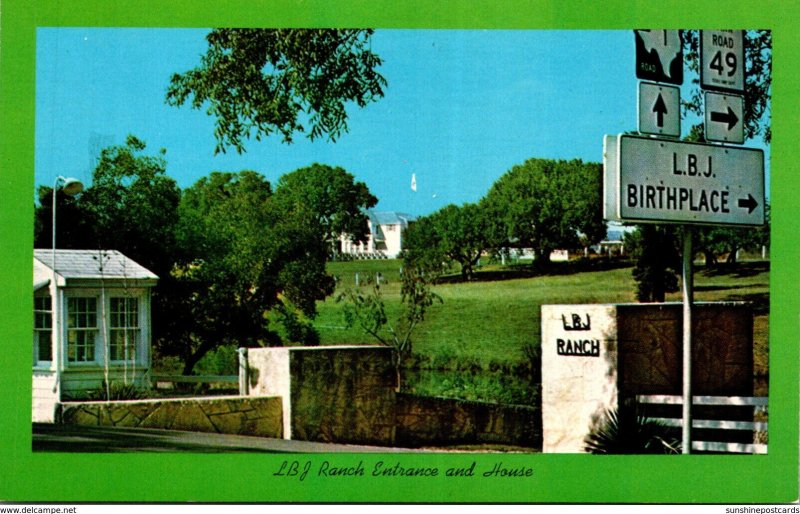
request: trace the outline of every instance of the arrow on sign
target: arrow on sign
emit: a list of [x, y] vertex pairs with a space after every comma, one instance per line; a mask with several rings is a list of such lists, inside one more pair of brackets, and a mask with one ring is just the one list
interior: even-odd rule
[[738, 207], [743, 208], [748, 208], [748, 214], [752, 213], [758, 205], [758, 203], [754, 197], [750, 194], [748, 194], [748, 198], [744, 199], [740, 198], [738, 201]]
[[733, 110], [729, 106], [727, 109], [727, 113], [723, 112], [719, 112], [711, 111], [711, 121], [715, 122], [726, 123], [728, 124], [728, 131], [730, 131], [737, 123], [739, 121]]
[[665, 103], [661, 94], [659, 93], [658, 97], [655, 102], [653, 108], [653, 112], [656, 113], [657, 119], [657, 125], [659, 128], [663, 127], [663, 121], [664, 117], [668, 112]]

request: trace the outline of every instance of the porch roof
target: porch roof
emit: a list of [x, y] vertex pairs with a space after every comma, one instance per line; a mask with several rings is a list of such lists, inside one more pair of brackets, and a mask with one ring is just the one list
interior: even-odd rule
[[[56, 273], [65, 279], [108, 279], [157, 280], [158, 276], [118, 251], [114, 250], [72, 250], [56, 249]], [[53, 269], [53, 251], [49, 249], [34, 249], [34, 258], [44, 266], [51, 270]]]

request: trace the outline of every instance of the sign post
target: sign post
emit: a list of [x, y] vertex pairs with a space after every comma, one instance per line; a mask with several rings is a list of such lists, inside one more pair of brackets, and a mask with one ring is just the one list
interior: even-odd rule
[[691, 454], [692, 400], [692, 386], [691, 382], [692, 372], [692, 330], [693, 280], [693, 271], [692, 267], [693, 261], [693, 227], [686, 225], [683, 231], [683, 258], [682, 283], [683, 297], [682, 366], [683, 370], [682, 381], [682, 454]]
[[[680, 136], [680, 89], [665, 84], [681, 85], [683, 81], [682, 36], [678, 30], [635, 30], [636, 77], [654, 83], [640, 82], [638, 104], [638, 131], [646, 136], [622, 135], [605, 137], [603, 155], [604, 219], [640, 223], [673, 223], [683, 225], [682, 237], [683, 265], [682, 273], [683, 307], [683, 391], [682, 452], [691, 454], [692, 390], [693, 225], [748, 226], [763, 226], [765, 218], [764, 153], [757, 149], [677, 141]], [[705, 92], [705, 136], [708, 141], [740, 144], [744, 142], [744, 99], [745, 69], [744, 30], [701, 30], [700, 35], [700, 86]]]

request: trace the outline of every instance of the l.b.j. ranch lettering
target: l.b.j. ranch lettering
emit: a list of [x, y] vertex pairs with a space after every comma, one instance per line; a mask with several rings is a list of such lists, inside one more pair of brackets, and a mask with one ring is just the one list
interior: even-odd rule
[[557, 338], [556, 342], [557, 352], [558, 355], [569, 356], [583, 356], [596, 357], [600, 356], [600, 339], [569, 339]]

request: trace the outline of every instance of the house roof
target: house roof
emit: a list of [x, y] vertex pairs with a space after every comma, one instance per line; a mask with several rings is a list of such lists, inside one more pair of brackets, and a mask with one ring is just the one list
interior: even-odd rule
[[[118, 251], [114, 250], [62, 250], [56, 249], [55, 272], [67, 279], [129, 279], [133, 280], [146, 279], [159, 279], [155, 274]], [[53, 251], [48, 249], [34, 249], [34, 258], [52, 271]]]
[[373, 221], [380, 225], [395, 225], [399, 224], [406, 225], [410, 222], [416, 221], [416, 216], [409, 214], [400, 212], [390, 211], [379, 212], [369, 211], [369, 214]]

